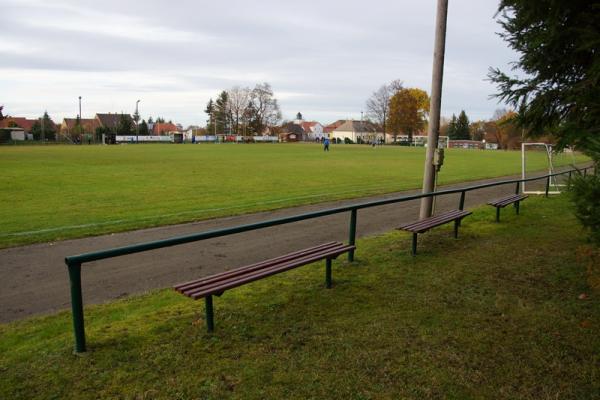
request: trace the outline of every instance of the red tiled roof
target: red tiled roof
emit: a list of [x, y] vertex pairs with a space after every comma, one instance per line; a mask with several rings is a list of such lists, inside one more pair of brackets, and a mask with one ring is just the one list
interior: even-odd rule
[[342, 125], [347, 121], [345, 120], [337, 120], [335, 122], [325, 126], [323, 130], [326, 133], [330, 133]]
[[37, 119], [27, 119], [23, 117], [8, 117], [0, 121], [0, 128], [5, 128], [9, 127], [10, 123], [10, 122], [14, 122], [17, 126], [23, 129], [27, 132], [30, 132]]
[[310, 132], [312, 127], [313, 127], [319, 123], [315, 121], [303, 121], [301, 125], [305, 132]]
[[155, 135], [163, 133], [167, 133], [175, 131], [179, 131], [179, 130], [175, 124], [171, 123], [155, 123], [153, 127], [153, 132]]

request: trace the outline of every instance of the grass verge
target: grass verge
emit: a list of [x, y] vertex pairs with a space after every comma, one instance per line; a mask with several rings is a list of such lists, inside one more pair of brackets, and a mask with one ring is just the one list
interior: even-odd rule
[[324, 266], [320, 263], [242, 287], [216, 298], [216, 333], [205, 335], [202, 302], [194, 302], [168, 289], [85, 309], [90, 352], [84, 357], [73, 357], [70, 313], [0, 325], [0, 399], [180, 398], [185, 399], [262, 398], [506, 398], [594, 398], [600, 391], [600, 294], [589, 289], [586, 262], [577, 256], [586, 241], [565, 197], [531, 198], [523, 204], [521, 217], [506, 209], [501, 223], [495, 224], [493, 208], [481, 208], [464, 221], [458, 241], [451, 238], [451, 226], [439, 228], [421, 237], [419, 256], [409, 257], [410, 235], [398, 231], [358, 241], [357, 261], [351, 265], [342, 260], [334, 262], [334, 288], [324, 289]]

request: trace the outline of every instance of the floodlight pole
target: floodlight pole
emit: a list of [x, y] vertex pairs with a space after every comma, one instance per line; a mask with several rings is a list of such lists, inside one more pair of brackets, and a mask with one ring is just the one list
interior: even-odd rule
[[137, 100], [136, 103], [135, 119], [136, 125], [136, 144], [139, 144], [139, 122], [138, 124], [139, 118], [138, 105], [141, 100]]
[[[428, 135], [422, 193], [429, 193], [435, 191], [435, 167], [433, 163], [434, 152], [438, 144], [440, 121], [442, 87], [444, 63], [446, 31], [448, 4], [448, 0], [438, 0], [437, 6], [436, 27], [432, 81], [431, 97], [430, 102], [430, 114], [428, 130]], [[420, 219], [430, 217], [432, 213], [432, 197], [425, 197], [421, 199]]]

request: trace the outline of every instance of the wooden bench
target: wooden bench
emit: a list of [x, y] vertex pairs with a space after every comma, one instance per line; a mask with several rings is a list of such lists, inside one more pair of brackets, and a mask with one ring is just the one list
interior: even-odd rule
[[214, 331], [213, 295], [220, 296], [227, 290], [286, 271], [322, 260], [326, 260], [326, 287], [331, 289], [332, 281], [332, 260], [344, 253], [349, 252], [355, 249], [355, 245], [345, 245], [339, 242], [331, 242], [301, 250], [278, 257], [192, 281], [174, 286], [175, 290], [195, 300], [205, 298], [205, 306], [207, 328], [208, 332]]
[[514, 203], [517, 216], [519, 213], [519, 203], [523, 200], [527, 198], [528, 196], [524, 194], [515, 194], [493, 200], [488, 202], [487, 204], [496, 207], [496, 222], [500, 222], [500, 209], [505, 207], [510, 204]]
[[413, 233], [412, 248], [412, 255], [416, 255], [417, 251], [417, 236], [419, 233], [423, 233], [435, 227], [454, 221], [454, 237], [458, 238], [458, 228], [462, 219], [472, 213], [470, 211], [460, 210], [451, 210], [438, 215], [402, 225], [396, 229], [408, 231]]

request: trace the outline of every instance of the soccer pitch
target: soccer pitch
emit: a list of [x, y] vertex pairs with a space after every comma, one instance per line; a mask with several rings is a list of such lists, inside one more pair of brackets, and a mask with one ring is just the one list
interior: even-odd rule
[[[0, 247], [86, 236], [320, 202], [393, 192], [421, 187], [425, 149], [390, 146], [377, 147], [354, 145], [333, 145], [330, 153], [324, 153], [318, 144], [233, 144], [187, 145], [150, 145], [88, 146], [0, 146], [0, 235]], [[438, 179], [442, 184], [520, 173], [520, 151], [484, 151], [451, 149], [446, 151], [445, 164]], [[530, 171], [546, 169], [545, 153], [532, 151], [527, 157]], [[568, 163], [574, 160], [564, 156], [559, 162]]]

